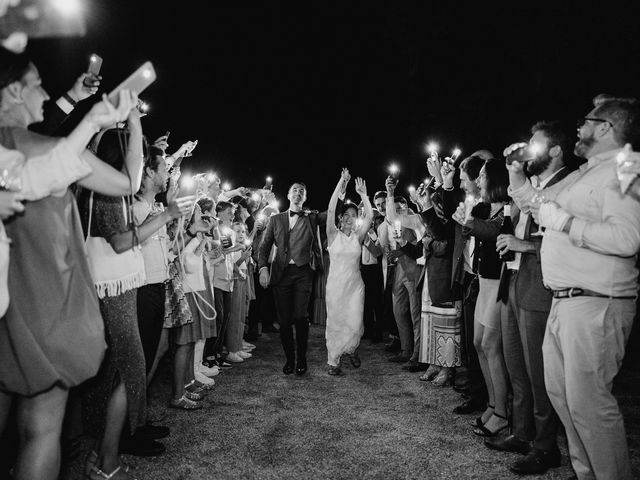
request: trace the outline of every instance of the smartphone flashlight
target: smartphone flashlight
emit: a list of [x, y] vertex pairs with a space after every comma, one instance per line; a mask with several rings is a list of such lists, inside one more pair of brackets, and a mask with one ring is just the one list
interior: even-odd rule
[[391, 164], [388, 170], [391, 177], [395, 179], [397, 179], [399, 174], [399, 167], [395, 164]]

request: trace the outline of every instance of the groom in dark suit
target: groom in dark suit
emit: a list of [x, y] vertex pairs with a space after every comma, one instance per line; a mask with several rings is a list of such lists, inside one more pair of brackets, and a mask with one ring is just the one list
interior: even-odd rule
[[[297, 375], [303, 375], [307, 369], [306, 355], [309, 329], [308, 306], [311, 294], [314, 274], [317, 265], [322, 265], [319, 241], [319, 225], [326, 223], [326, 214], [320, 214], [316, 211], [302, 210], [307, 197], [306, 186], [302, 183], [296, 182], [290, 188], [288, 194], [290, 205], [287, 211], [271, 216], [260, 245], [258, 261], [260, 271], [259, 278], [262, 287], [272, 286], [277, 313], [280, 325], [281, 340], [286, 358], [282, 373], [291, 374], [295, 371]], [[268, 265], [272, 247], [275, 243], [276, 253], [269, 272]], [[296, 333], [294, 342], [293, 326]]]

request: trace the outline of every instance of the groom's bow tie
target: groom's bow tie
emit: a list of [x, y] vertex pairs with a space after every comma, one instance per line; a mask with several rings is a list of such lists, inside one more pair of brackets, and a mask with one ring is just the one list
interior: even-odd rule
[[293, 211], [289, 210], [289, 216], [292, 217], [296, 215], [301, 216], [301, 217], [304, 216], [304, 211]]

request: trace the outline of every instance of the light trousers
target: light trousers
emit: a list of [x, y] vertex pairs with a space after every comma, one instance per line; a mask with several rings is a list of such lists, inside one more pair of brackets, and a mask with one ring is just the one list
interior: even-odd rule
[[616, 400], [611, 392], [613, 381], [621, 366], [636, 309], [635, 301], [631, 299], [611, 299], [585, 296], [563, 299], [554, 299], [548, 320], [543, 347], [546, 387], [550, 400], [566, 430], [572, 466], [580, 480], [603, 479], [630, 480], [632, 476], [623, 419]]

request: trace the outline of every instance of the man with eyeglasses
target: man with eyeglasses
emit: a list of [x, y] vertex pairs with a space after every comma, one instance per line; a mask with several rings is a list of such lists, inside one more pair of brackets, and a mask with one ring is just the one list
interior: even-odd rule
[[640, 142], [640, 106], [636, 100], [599, 95], [594, 100], [594, 108], [580, 123], [574, 154], [588, 160], [579, 169], [545, 192], [545, 200], [541, 203], [534, 199], [535, 191], [524, 175], [512, 185], [512, 195], [518, 205], [528, 205], [540, 226], [545, 228], [541, 251], [543, 282], [552, 290], [553, 298], [543, 345], [546, 389], [552, 404], [565, 427], [572, 465], [579, 479], [631, 479], [632, 475], [622, 415], [611, 391], [613, 380], [620, 368], [636, 310], [637, 282], [636, 255], [640, 247], [640, 203], [633, 197], [622, 193], [616, 171], [616, 157], [627, 144], [638, 146]]

